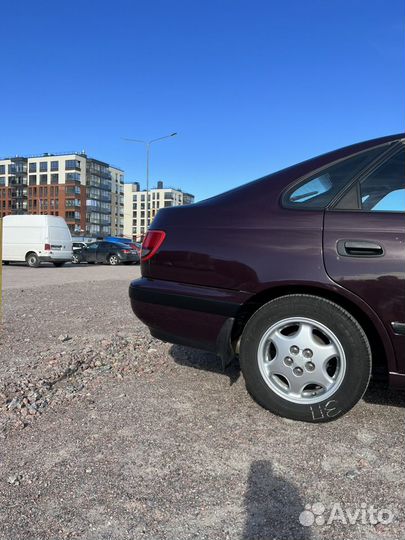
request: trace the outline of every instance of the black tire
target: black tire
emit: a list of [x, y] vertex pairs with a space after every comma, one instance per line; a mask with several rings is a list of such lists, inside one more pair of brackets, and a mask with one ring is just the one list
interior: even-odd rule
[[[367, 388], [371, 373], [371, 350], [365, 333], [356, 320], [345, 310], [335, 303], [316, 296], [299, 294], [285, 296], [272, 300], [255, 312], [246, 325], [243, 332], [240, 347], [240, 363], [248, 391], [258, 403], [275, 414], [295, 420], [310, 422], [327, 422], [339, 418], [353, 407], [361, 398]], [[340, 383], [334, 393], [328, 395], [326, 399], [310, 404], [293, 402], [277, 393], [266, 381], [259, 366], [259, 343], [265, 332], [279, 321], [295, 317], [310, 319], [321, 324], [333, 333], [341, 344], [346, 360], [346, 367]], [[298, 358], [303, 358], [300, 351]], [[312, 360], [316, 361], [316, 354]]]
[[118, 255], [114, 254], [110, 254], [107, 260], [109, 265], [118, 265], [120, 264], [120, 260]]
[[65, 264], [64, 260], [63, 262], [53, 262], [54, 266], [57, 267], [61, 267]]
[[32, 252], [26, 255], [26, 261], [29, 267], [31, 267], [36, 268], [40, 266], [40, 260], [36, 253]]

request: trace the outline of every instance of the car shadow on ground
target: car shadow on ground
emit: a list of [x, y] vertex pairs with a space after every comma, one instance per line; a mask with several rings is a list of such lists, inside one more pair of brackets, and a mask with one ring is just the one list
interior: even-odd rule
[[396, 407], [405, 407], [405, 392], [401, 389], [390, 388], [387, 382], [376, 380], [371, 380], [368, 389], [362, 399], [368, 403]]
[[[310, 521], [302, 520], [309, 526], [304, 526], [300, 523], [300, 516], [305, 509], [305, 504], [302, 500], [295, 486], [274, 473], [271, 462], [267, 460], [259, 460], [252, 463], [250, 469], [244, 503], [246, 516], [242, 540], [281, 539], [307, 540], [311, 538]], [[307, 517], [311, 518], [311, 514], [303, 515], [301, 519]]]
[[[170, 354], [177, 364], [197, 369], [217, 373], [229, 377], [230, 386], [237, 381], [241, 375], [238, 358], [236, 358], [223, 370], [222, 363], [219, 357], [212, 353], [207, 352], [178, 345], [172, 345], [170, 349]], [[405, 391], [389, 387], [387, 383], [379, 380], [372, 379], [366, 392], [363, 398], [367, 403], [398, 407], [405, 407]]]
[[240, 376], [240, 369], [238, 360], [234, 359], [224, 370], [223, 368], [221, 359], [217, 356], [215, 354], [179, 345], [172, 345], [169, 352], [174, 361], [180, 365], [215, 373], [221, 374], [229, 378], [230, 385], [234, 384]]

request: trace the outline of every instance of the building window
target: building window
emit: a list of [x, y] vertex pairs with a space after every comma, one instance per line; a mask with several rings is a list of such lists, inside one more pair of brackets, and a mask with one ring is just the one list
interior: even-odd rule
[[59, 169], [59, 162], [57, 161], [51, 161], [51, 166], [50, 164], [51, 171], [58, 171]]
[[40, 172], [46, 172], [48, 169], [48, 162], [40, 162], [39, 167]]
[[5, 177], [3, 176], [1, 177], [0, 178], [0, 186], [5, 186]]
[[66, 173], [65, 178], [67, 183], [68, 182], [73, 182], [80, 181], [80, 173]]
[[36, 185], [37, 181], [37, 175], [29, 175], [29, 185]]
[[30, 174], [32, 172], [37, 172], [37, 163], [35, 162], [30, 162], [29, 165], [29, 170]]
[[42, 185], [47, 184], [47, 174], [40, 174], [40, 184]]
[[5, 174], [6, 170], [6, 166], [4, 165], [0, 165], [0, 174]]
[[57, 173], [53, 173], [52, 175], [51, 173], [51, 184], [58, 184], [59, 180], [59, 175]]
[[65, 168], [66, 170], [79, 169], [80, 171], [80, 161], [78, 160], [65, 160]]

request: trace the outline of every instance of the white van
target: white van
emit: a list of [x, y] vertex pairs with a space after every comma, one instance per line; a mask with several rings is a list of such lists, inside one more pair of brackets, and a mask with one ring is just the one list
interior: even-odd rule
[[29, 266], [34, 267], [38, 267], [41, 262], [51, 262], [56, 266], [61, 266], [66, 262], [72, 260], [72, 241], [69, 229], [64, 219], [60, 217], [43, 215], [12, 215], [3, 218], [3, 242], [2, 259], [4, 263], [13, 262], [21, 262], [26, 261]]

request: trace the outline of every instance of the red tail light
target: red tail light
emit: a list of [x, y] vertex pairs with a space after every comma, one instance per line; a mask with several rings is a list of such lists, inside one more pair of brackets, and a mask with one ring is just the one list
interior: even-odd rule
[[51, 249], [51, 245], [47, 243], [44, 245], [44, 250], [46, 251], [50, 251]]
[[130, 250], [124, 249], [121, 251], [125, 254], [131, 253], [130, 252]]
[[141, 260], [144, 262], [152, 258], [156, 253], [162, 244], [165, 239], [166, 235], [165, 231], [154, 230], [150, 230], [152, 231], [148, 231], [142, 244]]

